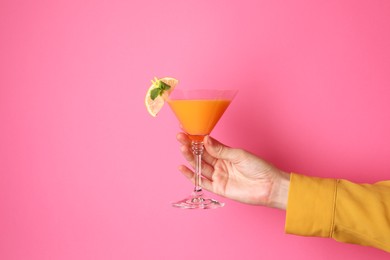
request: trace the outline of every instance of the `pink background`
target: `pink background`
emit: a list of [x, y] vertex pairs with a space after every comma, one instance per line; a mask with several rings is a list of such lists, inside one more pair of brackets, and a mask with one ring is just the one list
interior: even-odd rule
[[389, 254], [376, 249], [338, 243], [329, 239], [300, 237], [284, 234], [285, 211], [245, 205], [225, 199], [226, 207], [212, 211], [185, 211], [171, 208], [169, 202], [188, 194], [193, 187], [176, 169], [183, 162], [174, 136], [179, 130], [177, 122], [166, 106], [157, 119], [149, 117], [144, 106], [144, 95], [153, 77], [173, 76], [180, 80], [181, 86], [224, 87], [238, 87], [240, 92], [213, 133], [215, 137], [230, 145], [245, 148], [271, 161], [282, 169], [317, 176], [344, 178], [359, 182], [372, 182], [390, 178], [390, 4], [389, 0], [271, 1], [163, 1], [159, 0], [121, 1], [50, 1], [2, 0], [0, 7], [0, 259], [283, 259], [389, 259]]

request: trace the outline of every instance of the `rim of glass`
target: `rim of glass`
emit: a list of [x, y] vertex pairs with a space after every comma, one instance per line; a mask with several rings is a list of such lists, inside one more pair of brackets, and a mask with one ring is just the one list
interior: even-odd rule
[[225, 88], [226, 89], [218, 88], [196, 88], [192, 89], [175, 89], [169, 94], [168, 100], [194, 99], [224, 99], [233, 100], [233, 98], [237, 95], [238, 91], [238, 89]]

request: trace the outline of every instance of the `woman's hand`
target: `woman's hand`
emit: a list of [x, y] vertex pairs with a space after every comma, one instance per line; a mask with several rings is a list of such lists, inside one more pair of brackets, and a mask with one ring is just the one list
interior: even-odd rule
[[[202, 159], [202, 179], [201, 184], [202, 188], [217, 194], [243, 203], [273, 207], [282, 209], [286, 208], [287, 203], [289, 180], [289, 175], [275, 167], [271, 164], [252, 154], [244, 150], [229, 147], [208, 136], [204, 137], [204, 144], [205, 150]], [[191, 150], [191, 141], [185, 133], [179, 133], [176, 138], [181, 144], [181, 151], [186, 160], [194, 167], [194, 157]], [[193, 171], [182, 164], [179, 169], [182, 173], [194, 183], [195, 179], [195, 175]]]

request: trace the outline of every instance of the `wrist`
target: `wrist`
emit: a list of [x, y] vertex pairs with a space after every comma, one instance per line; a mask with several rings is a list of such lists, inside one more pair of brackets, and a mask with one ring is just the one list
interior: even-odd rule
[[287, 206], [288, 196], [289, 187], [290, 183], [290, 174], [286, 173], [287, 172], [280, 171], [280, 172], [272, 188], [269, 200], [269, 205], [267, 206], [280, 209], [285, 210]]

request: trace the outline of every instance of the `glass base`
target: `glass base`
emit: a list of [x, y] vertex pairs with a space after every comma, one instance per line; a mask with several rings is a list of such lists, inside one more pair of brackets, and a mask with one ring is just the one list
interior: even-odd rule
[[182, 200], [172, 203], [172, 206], [177, 208], [188, 209], [212, 209], [219, 208], [224, 206], [224, 203], [218, 201], [213, 199], [207, 198], [205, 197], [203, 193], [199, 192], [193, 192], [190, 196]]

